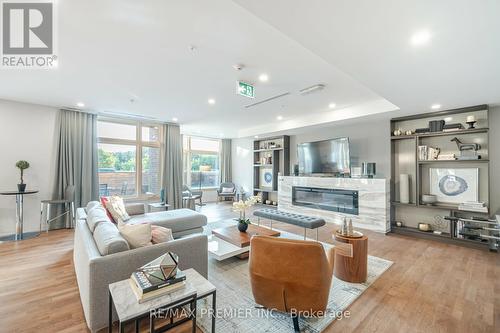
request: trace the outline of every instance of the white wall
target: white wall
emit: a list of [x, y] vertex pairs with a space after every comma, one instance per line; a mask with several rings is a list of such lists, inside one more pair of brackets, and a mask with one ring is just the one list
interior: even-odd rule
[[[14, 164], [19, 160], [27, 160], [30, 164], [30, 168], [25, 171], [25, 182], [29, 189], [38, 189], [39, 193], [25, 196], [24, 205], [25, 219], [24, 217], [25, 231], [33, 231], [38, 230], [40, 200], [51, 198], [54, 175], [55, 155], [55, 129], [57, 109], [36, 105], [0, 100], [0, 191], [16, 190], [19, 179], [19, 171]], [[0, 235], [12, 234], [15, 230], [15, 196], [0, 196]]]
[[247, 138], [242, 138], [238, 139], [232, 139], [232, 179], [234, 183], [238, 186], [243, 186], [247, 193], [253, 194], [253, 139]]

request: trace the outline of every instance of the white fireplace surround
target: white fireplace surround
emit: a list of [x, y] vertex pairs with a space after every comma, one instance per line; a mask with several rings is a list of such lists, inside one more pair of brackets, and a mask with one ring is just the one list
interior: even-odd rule
[[[390, 204], [389, 200], [390, 186], [388, 179], [343, 178], [325, 177], [312, 177], [278, 176], [278, 208], [283, 211], [300, 214], [321, 217], [326, 221], [335, 223], [340, 225], [344, 217], [352, 219], [354, 227], [385, 233], [389, 232], [390, 228]], [[355, 215], [341, 213], [295, 205], [292, 202], [292, 186], [298, 186], [331, 189], [338, 189], [358, 191], [359, 199], [358, 198], [359, 214]]]

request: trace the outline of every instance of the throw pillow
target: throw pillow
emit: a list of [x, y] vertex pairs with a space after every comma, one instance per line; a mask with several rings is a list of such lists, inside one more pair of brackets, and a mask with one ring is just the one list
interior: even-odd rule
[[106, 202], [106, 208], [110, 213], [115, 221], [122, 220], [122, 221], [126, 221], [130, 219], [130, 217], [127, 212], [122, 198], [118, 196], [115, 195], [108, 198], [108, 202]]
[[157, 244], [167, 242], [173, 240], [173, 237], [171, 229], [160, 226], [155, 225], [151, 225], [152, 233], [152, 242], [153, 244]]
[[233, 193], [233, 188], [231, 188], [223, 187], [222, 189], [222, 193]]
[[151, 238], [152, 240], [151, 224], [147, 223], [137, 224], [126, 224], [120, 220], [118, 222], [118, 229], [121, 235], [126, 239], [129, 244], [131, 248], [137, 248], [152, 245]]
[[109, 198], [104, 196], [100, 198], [100, 200], [102, 205], [105, 209], [108, 216], [111, 221], [112, 222], [116, 224], [116, 222], [113, 217], [109, 210], [106, 207], [106, 205], [109, 200]]

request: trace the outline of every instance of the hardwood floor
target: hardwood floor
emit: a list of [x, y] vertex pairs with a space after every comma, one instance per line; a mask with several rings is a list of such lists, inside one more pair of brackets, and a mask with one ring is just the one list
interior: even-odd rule
[[[500, 255], [493, 253], [392, 234], [386, 236], [366, 231], [369, 238], [368, 254], [377, 256], [394, 261], [394, 265], [367, 290], [349, 309], [351, 316], [334, 323], [324, 332], [500, 332]], [[23, 242], [0, 244], [0, 332], [87, 332], [72, 262], [73, 230], [57, 230]], [[208, 216], [210, 222], [236, 216], [228, 202], [203, 206], [200, 211]], [[321, 229], [319, 236], [321, 241], [330, 242], [334, 226], [329, 224]], [[281, 223], [273, 223], [273, 227], [302, 235], [302, 229]], [[186, 325], [172, 332], [190, 332], [190, 325]], [[312, 231], [309, 237], [316, 237]]]

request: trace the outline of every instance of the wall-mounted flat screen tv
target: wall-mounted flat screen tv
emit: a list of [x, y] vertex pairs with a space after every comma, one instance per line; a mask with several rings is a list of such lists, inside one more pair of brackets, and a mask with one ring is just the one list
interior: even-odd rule
[[298, 155], [299, 173], [302, 175], [339, 175], [346, 176], [350, 175], [350, 161], [349, 138], [345, 137], [328, 140], [298, 144]]

